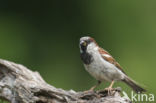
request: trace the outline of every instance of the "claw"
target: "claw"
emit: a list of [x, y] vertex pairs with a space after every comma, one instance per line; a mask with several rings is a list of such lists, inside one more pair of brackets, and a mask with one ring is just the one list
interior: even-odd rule
[[109, 87], [104, 89], [107, 91], [108, 91], [108, 95], [111, 95], [113, 90], [113, 88]]
[[113, 88], [112, 87], [114, 83], [114, 81], [112, 81], [109, 87], [104, 89], [107, 91], [108, 91], [108, 95], [112, 95], [111, 91], [113, 91]]
[[84, 94], [94, 93], [93, 92], [95, 91], [90, 89], [85, 91], [84, 90]]
[[94, 86], [89, 89], [90, 90], [84, 91], [85, 95], [87, 93], [94, 92], [94, 89], [101, 84], [101, 81], [97, 81], [99, 82]]

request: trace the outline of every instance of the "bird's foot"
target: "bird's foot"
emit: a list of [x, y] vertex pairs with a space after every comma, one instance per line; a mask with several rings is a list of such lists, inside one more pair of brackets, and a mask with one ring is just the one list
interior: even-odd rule
[[107, 91], [109, 96], [114, 94], [113, 93], [112, 91], [115, 90], [111, 87], [110, 87], [103, 89]]
[[92, 88], [83, 92], [86, 94], [95, 92], [94, 91], [94, 88]]

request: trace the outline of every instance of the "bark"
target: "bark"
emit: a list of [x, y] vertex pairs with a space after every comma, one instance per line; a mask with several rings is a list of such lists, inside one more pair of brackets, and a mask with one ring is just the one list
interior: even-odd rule
[[56, 88], [53, 86], [46, 83], [42, 78], [38, 72], [34, 72], [30, 70], [24, 66], [20, 64], [18, 64], [8, 61], [0, 59], [0, 98], [4, 100], [6, 100], [11, 103], [128, 103], [132, 102], [130, 100], [120, 96], [120, 90], [118, 89], [114, 89], [111, 94], [109, 96], [107, 91], [85, 92], [76, 92], [73, 90], [69, 90], [69, 91], [58, 88]]

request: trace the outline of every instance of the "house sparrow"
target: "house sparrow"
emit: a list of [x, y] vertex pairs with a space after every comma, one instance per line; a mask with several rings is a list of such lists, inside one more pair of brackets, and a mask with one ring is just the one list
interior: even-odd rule
[[137, 93], [145, 92], [146, 90], [141, 87], [133, 80], [125, 74], [125, 73], [118, 62], [116, 62], [114, 58], [106, 51], [100, 47], [99, 46], [93, 38], [86, 36], [87, 37], [82, 37], [80, 38], [80, 42], [79, 47], [80, 45], [80, 50], [81, 58], [84, 64], [86, 70], [97, 80], [98, 80], [98, 83], [89, 90], [93, 91], [102, 81], [106, 81], [111, 82], [111, 85], [107, 88], [106, 89], [109, 93], [112, 89], [112, 87], [115, 81], [122, 81], [126, 83], [128, 85]]

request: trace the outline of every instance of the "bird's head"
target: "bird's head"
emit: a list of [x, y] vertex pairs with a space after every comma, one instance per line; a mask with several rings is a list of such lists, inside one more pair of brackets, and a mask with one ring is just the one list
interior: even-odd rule
[[80, 45], [79, 43], [80, 48], [80, 52], [83, 53], [87, 51], [89, 49], [93, 49], [98, 47], [98, 46], [96, 42], [92, 37], [86, 36], [85, 37], [81, 37], [80, 40]]

